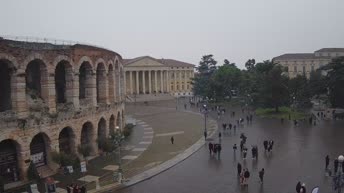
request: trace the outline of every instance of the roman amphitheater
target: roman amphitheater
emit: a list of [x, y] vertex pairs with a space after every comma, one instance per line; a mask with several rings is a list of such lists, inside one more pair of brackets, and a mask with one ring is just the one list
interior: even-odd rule
[[92, 155], [97, 155], [98, 151], [97, 138], [106, 137], [116, 129], [123, 127], [125, 118], [124, 111], [125, 89], [124, 70], [121, 56], [113, 51], [93, 46], [79, 44], [67, 45], [62, 45], [46, 43], [32, 43], [21, 41], [17, 41], [0, 38], [0, 161], [0, 174], [9, 182], [21, 181], [26, 178], [27, 169], [31, 161], [37, 166], [50, 170], [54, 168], [49, 152], [54, 151], [70, 154], [77, 154], [77, 146], [86, 144], [90, 146]]

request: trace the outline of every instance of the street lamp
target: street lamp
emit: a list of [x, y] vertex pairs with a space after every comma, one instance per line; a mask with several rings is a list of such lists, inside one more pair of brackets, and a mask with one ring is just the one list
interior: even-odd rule
[[341, 193], [341, 191], [344, 186], [344, 177], [343, 168], [344, 156], [342, 155], [341, 154], [338, 158], [338, 168], [336, 173], [334, 174], [333, 179], [334, 186], [334, 190], [337, 190], [338, 193]]
[[204, 113], [204, 136], [206, 141], [207, 135], [207, 126], [206, 128], [207, 123], [207, 119], [208, 111], [207, 106], [208, 105], [204, 104], [202, 110], [203, 115]]
[[[122, 181], [122, 177], [123, 179], [122, 175], [121, 160], [121, 144], [124, 139], [124, 135], [122, 133], [119, 129], [119, 126], [117, 126], [115, 127], [116, 131], [113, 136], [113, 141], [114, 145], [118, 146], [118, 160], [119, 158], [118, 165], [119, 165], [118, 168], [118, 182], [121, 183]], [[115, 178], [116, 174], [114, 171], [114, 176]]]

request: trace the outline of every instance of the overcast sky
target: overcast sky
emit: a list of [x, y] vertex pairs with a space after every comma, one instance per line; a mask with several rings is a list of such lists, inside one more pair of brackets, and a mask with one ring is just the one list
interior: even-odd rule
[[121, 54], [123, 58], [132, 58], [145, 55], [149, 55], [156, 58], [172, 58], [195, 64], [198, 64], [202, 55], [213, 54], [216, 60], [221, 64], [225, 58], [242, 68], [249, 58], [254, 58], [258, 61], [265, 60], [288, 52], [311, 52], [324, 47], [344, 47], [344, 0], [167, 0], [55, 0], [1, 0], [0, 23], [0, 35], [29, 36], [52, 38], [85, 42], [105, 47]]

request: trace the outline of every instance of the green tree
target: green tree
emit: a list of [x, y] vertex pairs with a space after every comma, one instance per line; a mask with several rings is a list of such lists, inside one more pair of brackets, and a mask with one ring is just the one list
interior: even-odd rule
[[245, 64], [245, 66], [248, 71], [252, 71], [254, 69], [255, 65], [255, 59], [249, 59]]
[[213, 96], [214, 90], [211, 86], [211, 78], [217, 69], [216, 65], [217, 63], [216, 59], [215, 61], [212, 54], [203, 56], [199, 64], [199, 67], [197, 67], [197, 71], [198, 71], [194, 78], [192, 82], [193, 86], [193, 90], [194, 94], [199, 96], [211, 98]]
[[308, 81], [306, 76], [304, 75], [297, 75], [296, 77], [289, 80], [289, 89], [290, 99], [292, 99], [294, 103], [300, 108], [306, 108], [311, 106], [311, 101], [310, 103], [311, 95], [309, 81]]
[[328, 65], [324, 66], [321, 70], [325, 70], [327, 73], [326, 77], [326, 81], [329, 93], [329, 96], [332, 107], [337, 107], [344, 108], [344, 79], [344, 57], [342, 56], [343, 57], [334, 58]]
[[289, 99], [288, 86], [288, 78], [282, 74], [284, 73], [282, 66], [276, 64], [271, 61], [265, 61], [262, 63], [258, 63], [255, 67], [255, 73], [254, 80], [256, 83], [255, 87], [256, 92], [253, 97], [254, 97], [255, 105], [261, 107], [266, 107], [275, 108], [275, 112], [279, 112], [279, 108], [280, 106], [288, 104]]
[[240, 83], [241, 79], [241, 71], [234, 65], [224, 65], [220, 67], [219, 67], [215, 74], [214, 73], [213, 84], [213, 88], [217, 94], [216, 97], [218, 99], [223, 99], [226, 97], [231, 97], [231, 90], [238, 90], [239, 88]]

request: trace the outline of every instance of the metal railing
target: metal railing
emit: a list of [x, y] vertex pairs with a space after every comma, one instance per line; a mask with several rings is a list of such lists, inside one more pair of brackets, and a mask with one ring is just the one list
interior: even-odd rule
[[111, 49], [110, 49], [96, 45], [91, 44], [83, 42], [66, 40], [49, 38], [43, 38], [31, 36], [16, 36], [4, 35], [0, 35], [0, 39], [2, 38], [6, 40], [10, 40], [26, 42], [31, 43], [48, 43], [56, 45], [67, 45], [71, 46], [76, 44], [80, 44], [94, 47], [104, 49], [111, 51]]

